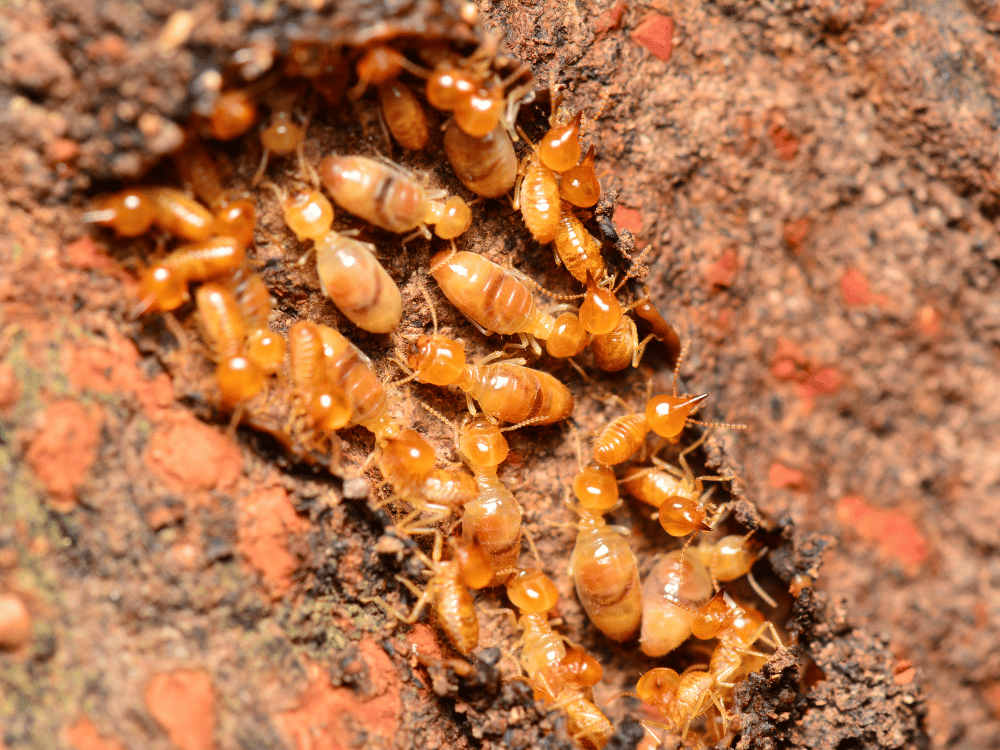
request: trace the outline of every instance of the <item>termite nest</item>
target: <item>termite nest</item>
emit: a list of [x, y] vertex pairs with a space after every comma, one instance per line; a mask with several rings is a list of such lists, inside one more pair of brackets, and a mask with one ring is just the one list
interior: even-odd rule
[[[790, 593], [775, 591], [779, 578], [762, 562], [770, 594], [751, 571], [782, 538], [738, 495], [736, 475], [700, 473], [708, 430], [741, 428], [693, 418], [712, 407], [709, 394], [685, 393], [678, 379], [687, 349], [646, 286], [648, 248], [641, 250], [612, 221], [616, 191], [603, 192], [595, 164], [598, 143], [585, 147], [588, 113], [563, 108], [557, 86], [539, 87], [530, 68], [500, 53], [498, 33], [482, 31], [477, 41], [409, 34], [348, 46], [301, 42], [252, 76], [235, 60], [210, 110], [190, 118], [180, 147], [142, 183], [97, 194], [83, 219], [103, 234], [136, 278], [121, 309], [139, 338], [173, 339], [157, 352], [203, 417], [268, 435], [279, 442], [291, 462], [307, 462], [328, 473], [341, 495], [377, 514], [387, 528], [377, 548], [415, 576], [389, 575], [359, 599], [410, 625], [432, 610], [456, 679], [472, 678], [481, 648], [501, 646], [504, 679], [525, 684], [536, 699], [563, 713], [570, 736], [582, 748], [604, 748], [616, 731], [595, 698], [603, 664], [579, 641], [621, 643], [609, 652], [634, 679], [611, 696], [639, 701], [646, 733], [691, 748], [732, 743], [743, 728], [737, 692], [774, 656], [788, 657], [802, 627], [785, 627], [793, 598], [808, 597], [815, 567], [784, 565]], [[574, 443], [579, 464], [558, 519], [577, 539], [568, 560], [541, 559], [523, 525], [524, 509], [500, 473], [522, 435], [534, 445]], [[469, 232], [486, 210], [498, 215], [527, 255], [553, 259], [541, 279], [516, 269], [513, 256], [487, 258]], [[571, 633], [559, 619], [557, 579], [567, 570], [590, 625]], [[605, 517], [622, 506], [621, 488], [633, 499], [634, 532], [656, 554], [640, 566], [628, 536]], [[625, 412], [600, 424], [574, 426], [573, 415], [581, 399]], [[653, 349], [656, 369], [674, 375], [669, 393], [653, 388], [653, 377], [636, 369]], [[505, 618], [507, 638], [481, 644], [479, 617]], [[453, 439], [441, 441], [411, 424], [418, 411]], [[621, 386], [623, 371], [649, 387], [644, 398]], [[528, 476], [539, 468], [530, 454], [522, 465]], [[421, 654], [429, 669], [442, 664]]]

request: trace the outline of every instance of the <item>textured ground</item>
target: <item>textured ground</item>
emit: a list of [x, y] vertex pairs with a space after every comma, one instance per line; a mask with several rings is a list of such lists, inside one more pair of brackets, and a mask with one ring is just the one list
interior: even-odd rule
[[[748, 716], [743, 746], [993, 748], [1000, 742], [1000, 508], [997, 448], [1000, 244], [997, 240], [1000, 13], [989, 3], [751, 3], [570, 6], [554, 1], [529, 6], [499, 2], [479, 6], [487, 24], [505, 27], [510, 52], [532, 65], [541, 83], [565, 83], [568, 105], [587, 109], [604, 186], [620, 189], [617, 223], [653, 246], [650, 281], [660, 307], [694, 347], [682, 375], [692, 390], [712, 392], [708, 418], [748, 423], [746, 432], [715, 432], [705, 460], [737, 468], [742, 496], [762, 513], [773, 553], [754, 570], [781, 605], [772, 615], [802, 646], [801, 663], [778, 659], [738, 697]], [[396, 559], [373, 551], [382, 523], [363, 503], [341, 501], [340, 482], [290, 462], [273, 443], [248, 430], [231, 437], [211, 406], [202, 366], [186, 366], [160, 322], [128, 322], [130, 278], [122, 266], [145, 248], [85, 231], [79, 217], [91, 194], [138, 174], [171, 147], [174, 126], [200, 107], [199, 75], [244, 48], [266, 59], [268, 33], [280, 40], [311, 24], [355, 44], [389, 31], [467, 34], [429, 1], [389, 11], [377, 2], [314, 15], [293, 5], [203, 4], [194, 9], [192, 34], [179, 45], [163, 32], [175, 3], [51, 3], [0, 6], [0, 148], [7, 157], [0, 204], [0, 536], [0, 741], [10, 748], [247, 748], [506, 744], [511, 747], [563, 742], [558, 714], [541, 714], [515, 682], [500, 688], [489, 652], [471, 682], [419, 666], [409, 650], [437, 651], [432, 627], [397, 628], [358, 597], [395, 590]], [[560, 587], [566, 631], [600, 657], [607, 675], [597, 703], [609, 702], [653, 662], [606, 642], [584, 622], [562, 564], [574, 540], [561, 490], [577, 469], [572, 433], [551, 428], [520, 433], [502, 477], [518, 487], [527, 523]], [[288, 237], [268, 193], [257, 198], [262, 213], [256, 243], [283, 327], [299, 315], [341, 324], [307, 270], [283, 267], [305, 251]], [[500, 201], [484, 205], [465, 246], [513, 264], [551, 287], [571, 288]], [[306, 153], [313, 158], [328, 150], [385, 151], [370, 99], [315, 114]], [[414, 286], [435, 247], [419, 241], [385, 256], [407, 302], [402, 337], [423, 331], [428, 318]], [[417, 399], [456, 414], [462, 401], [425, 386], [402, 394], [396, 412], [423, 427], [446, 453], [449, 431], [415, 406]], [[584, 433], [620, 412], [566, 367], [555, 367], [582, 401], [573, 419]], [[630, 527], [643, 574], [664, 542], [628, 503], [613, 518]], [[259, 157], [251, 137], [222, 151], [233, 185], [247, 184]], [[783, 581], [814, 562], [825, 539], [817, 592], [792, 605]], [[407, 162], [453, 188], [438, 144]], [[442, 304], [441, 321], [484, 355], [495, 348]], [[501, 616], [484, 616], [484, 644], [510, 646], [513, 633]], [[363, 461], [372, 441], [358, 430], [343, 433], [345, 461]], [[646, 375], [597, 380], [637, 402]], [[379, 363], [399, 343], [350, 333]], [[615, 722], [640, 712], [625, 699], [608, 704]], [[662, 353], [650, 349], [658, 383], [670, 384]], [[664, 46], [660, 16], [672, 19], [671, 46]], [[163, 168], [147, 180], [172, 180]]]

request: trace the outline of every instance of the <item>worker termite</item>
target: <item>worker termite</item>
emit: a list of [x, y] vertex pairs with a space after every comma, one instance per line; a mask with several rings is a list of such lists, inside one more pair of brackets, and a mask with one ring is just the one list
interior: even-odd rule
[[647, 721], [642, 724], [649, 731], [649, 725], [666, 727], [680, 734], [682, 741], [687, 735], [693, 721], [714, 707], [718, 709], [724, 720], [728, 724], [728, 715], [720, 694], [716, 687], [714, 677], [707, 672], [699, 670], [688, 670], [682, 675], [669, 668], [656, 668], [644, 674], [637, 683], [636, 692], [639, 698], [658, 711], [666, 719], [666, 723]]
[[150, 229], [156, 217], [156, 206], [146, 189], [126, 189], [95, 201], [95, 207], [84, 213], [82, 218], [84, 222], [110, 227], [119, 235], [125, 237], [134, 237], [142, 235]]
[[201, 201], [210, 206], [215, 206], [223, 194], [222, 181], [215, 159], [197, 136], [189, 133], [181, 147], [170, 156], [184, 184], [188, 186]]
[[256, 222], [256, 209], [253, 203], [247, 199], [229, 199], [223, 196], [216, 202], [216, 208], [213, 231], [214, 235], [232, 237], [246, 246], [252, 244]]
[[475, 475], [479, 491], [477, 497], [465, 505], [462, 520], [462, 537], [468, 541], [474, 540], [483, 546], [492, 561], [494, 575], [488, 586], [502, 585], [514, 572], [521, 547], [521, 506], [497, 475], [497, 467], [508, 457], [508, 445], [499, 427], [481, 415], [467, 421], [461, 426], [458, 439], [459, 452]]
[[583, 114], [581, 110], [568, 123], [553, 125], [546, 134], [539, 145], [539, 154], [542, 161], [549, 169], [559, 173], [565, 172], [576, 166], [580, 159], [581, 147], [579, 141], [580, 128]]
[[433, 337], [423, 336], [416, 343], [407, 362], [420, 381], [439, 385], [454, 385], [466, 392], [469, 398], [476, 401], [483, 412], [497, 420], [512, 423], [550, 424], [565, 418], [571, 413], [574, 403], [572, 393], [559, 381], [547, 373], [529, 368], [517, 363], [524, 360], [491, 362], [487, 364], [469, 365], [465, 363], [464, 347], [458, 342], [436, 333]]
[[513, 188], [517, 178], [518, 162], [510, 136], [502, 126], [498, 125], [485, 136], [477, 138], [467, 134], [453, 121], [447, 125], [444, 138], [445, 152], [456, 176], [467, 188], [478, 195], [489, 198], [496, 198], [505, 194]]
[[427, 73], [424, 69], [408, 60], [398, 49], [385, 45], [374, 45], [365, 50], [354, 66], [359, 81], [347, 94], [352, 99], [357, 99], [363, 94], [368, 85], [379, 86], [395, 79], [405, 70], [421, 77], [426, 77]]
[[459, 236], [470, 228], [472, 220], [471, 208], [460, 196], [450, 196], [444, 201], [433, 200], [429, 201], [429, 210], [425, 220], [427, 224], [434, 225], [434, 234], [440, 238], [449, 240]]
[[628, 545], [619, 532], [609, 527], [600, 512], [583, 510], [577, 523], [578, 529], [577, 541], [571, 557], [570, 572], [574, 580], [577, 594], [591, 622], [609, 638], [619, 642], [632, 641], [639, 633], [643, 605], [636, 559]]
[[465, 351], [462, 343], [438, 333], [436, 314], [428, 296], [435, 331], [431, 336], [423, 335], [411, 347], [406, 364], [420, 382], [441, 386], [457, 386], [467, 394], [470, 412], [475, 413], [474, 400], [482, 411], [494, 419], [514, 424], [550, 424], [563, 419], [571, 413], [574, 403], [572, 394], [565, 385], [547, 373], [522, 366], [522, 360], [492, 362], [470, 365], [466, 363]]
[[273, 112], [267, 126], [261, 130], [260, 137], [263, 152], [259, 166], [250, 184], [257, 184], [265, 172], [271, 155], [285, 157], [297, 153], [302, 162], [302, 148], [305, 141], [305, 128], [294, 121], [290, 111], [283, 108]]
[[317, 271], [322, 291], [352, 323], [365, 330], [375, 333], [388, 333], [398, 327], [402, 317], [402, 300], [398, 287], [375, 257], [373, 246], [332, 230], [333, 208], [317, 190], [301, 190], [287, 197], [276, 186], [271, 186], [279, 197], [286, 223], [300, 239], [312, 239], [316, 253]]
[[249, 333], [247, 338], [246, 357], [257, 364], [266, 375], [274, 375], [280, 370], [283, 363], [287, 346], [285, 340], [281, 335], [264, 328], [257, 328]]
[[329, 156], [322, 161], [319, 168], [319, 178], [335, 202], [344, 209], [379, 227], [395, 233], [404, 233], [423, 227], [431, 210], [430, 197], [424, 187], [400, 168], [394, 165], [359, 156]]
[[401, 83], [397, 78], [379, 85], [377, 90], [380, 104], [380, 109], [383, 121], [395, 140], [406, 149], [414, 151], [422, 151], [427, 145], [430, 135], [430, 128], [427, 116], [419, 100], [410, 88]]
[[493, 575], [490, 562], [484, 551], [476, 543], [451, 542], [452, 558], [441, 562], [441, 538], [436, 541], [431, 558], [416, 549], [415, 553], [431, 573], [431, 577], [422, 590], [401, 575], [396, 578], [419, 598], [409, 614], [404, 615], [379, 597], [366, 600], [376, 602], [399, 620], [408, 624], [415, 623], [426, 606], [432, 602], [437, 620], [455, 649], [467, 657], [478, 644], [479, 628], [472, 597], [468, 588], [478, 589], [484, 587]]
[[642, 585], [642, 620], [640, 640], [640, 649], [649, 656], [661, 656], [675, 649], [691, 635], [691, 625], [697, 615], [697, 610], [711, 598], [713, 591], [712, 581], [707, 569], [698, 557], [685, 549], [668, 552], [650, 571]]
[[218, 140], [225, 141], [234, 139], [245, 133], [256, 123], [257, 117], [256, 107], [247, 92], [239, 89], [232, 89], [219, 94], [208, 120], [208, 129], [212, 137]]
[[218, 362], [216, 376], [224, 403], [231, 405], [257, 395], [265, 386], [265, 374], [257, 364], [242, 355], [247, 333], [238, 305], [230, 292], [222, 284], [210, 282], [200, 286], [196, 293], [196, 303], [201, 329], [214, 359]]
[[143, 234], [154, 223], [174, 235], [192, 241], [206, 240], [213, 234], [214, 218], [211, 212], [197, 201], [177, 189], [164, 187], [154, 187], [135, 190], [125, 190], [107, 197], [98, 203], [98, 207], [83, 214], [84, 221], [111, 227], [121, 236], [133, 237]]
[[199, 202], [176, 189], [164, 187], [147, 188], [147, 194], [151, 199], [155, 208], [155, 222], [165, 231], [190, 241], [199, 241], [208, 239], [213, 233], [215, 222], [213, 214]]
[[560, 210], [559, 187], [554, 172], [542, 163], [536, 151], [528, 156], [519, 169], [521, 176], [516, 195], [514, 207], [520, 211], [525, 223], [534, 239], [541, 244], [553, 242], [560, 228]]
[[[703, 640], [718, 638], [718, 642], [711, 656], [709, 670], [719, 685], [725, 688], [732, 688], [738, 680], [745, 678], [751, 672], [758, 671], [768, 659], [768, 655], [754, 650], [755, 643], [762, 640], [770, 647], [777, 648], [781, 645], [781, 640], [774, 625], [752, 606], [738, 604], [725, 590], [720, 590], [712, 599], [701, 607], [692, 623], [692, 635]], [[764, 638], [765, 631], [769, 631], [770, 638]]]
[[[585, 695], [580, 682], [589, 682], [595, 669], [591, 663], [580, 670], [571, 662], [578, 659], [573, 650], [567, 651], [563, 637], [551, 630], [546, 613], [558, 603], [558, 593], [552, 581], [539, 570], [523, 571], [506, 583], [508, 596], [521, 613], [517, 623], [521, 633], [518, 643], [520, 650], [519, 664], [537, 697], [556, 707], [562, 708], [567, 714], [569, 734], [583, 747], [596, 750], [604, 747], [613, 733], [613, 728], [605, 716]], [[582, 671], [590, 672], [587, 678], [582, 676]]]
[[160, 261], [143, 272], [139, 285], [139, 300], [133, 314], [138, 315], [151, 311], [169, 311], [177, 308], [189, 299], [187, 284], [191, 281], [200, 281], [232, 272], [245, 261], [245, 252], [242, 244], [229, 237], [216, 237], [209, 240], [181, 246]]
[[535, 339], [547, 340], [547, 346], [557, 351], [576, 348], [580, 342], [579, 329], [574, 326], [562, 326], [557, 330], [556, 321], [552, 316], [539, 311], [528, 285], [512, 272], [476, 254], [453, 249], [437, 253], [431, 260], [431, 272], [445, 296], [482, 331], [508, 335], [517, 334], [538, 353], [542, 351]]
[[562, 173], [560, 183], [560, 195], [562, 199], [577, 207], [584, 208], [589, 208], [595, 205], [601, 197], [601, 186], [594, 167], [595, 148], [592, 144], [581, 163]]
[[398, 428], [389, 414], [386, 393], [372, 365], [371, 360], [334, 329], [324, 325], [317, 325], [323, 344], [324, 365], [327, 381], [336, 386], [338, 390], [346, 395], [352, 408], [351, 422], [362, 426], [374, 433], [380, 442]]
[[637, 367], [648, 343], [654, 337], [651, 333], [640, 342], [634, 320], [627, 315], [623, 315], [614, 329], [607, 333], [594, 336], [590, 343], [590, 350], [598, 367], [607, 372], [617, 372], [630, 367]]
[[734, 535], [727, 535], [715, 541], [701, 540], [695, 551], [709, 571], [714, 586], [718, 589], [718, 582], [728, 582], [744, 576], [758, 595], [773, 608], [778, 605], [767, 592], [763, 590], [752, 574], [751, 570], [754, 564], [767, 549], [751, 541], [752, 531], [744, 536]]
[[553, 238], [557, 259], [562, 262], [573, 277], [582, 283], [587, 283], [588, 272], [597, 283], [605, 277], [605, 266], [600, 251], [600, 242], [593, 238], [574, 214], [571, 206], [566, 203], [558, 204], [560, 211]]
[[637, 317], [644, 322], [653, 337], [663, 343], [667, 351], [668, 361], [675, 363], [680, 355], [681, 349], [681, 342], [677, 333], [651, 302], [648, 287], [632, 279], [629, 284], [635, 284], [637, 289], [633, 293], [636, 300], [631, 306]]
[[349, 396], [341, 384], [334, 381], [332, 373], [328, 372], [324, 338], [319, 325], [307, 320], [299, 320], [290, 327], [288, 333], [288, 349], [290, 357], [290, 375], [302, 412], [307, 415], [314, 427], [321, 430], [330, 431], [345, 427], [350, 422], [353, 412]]

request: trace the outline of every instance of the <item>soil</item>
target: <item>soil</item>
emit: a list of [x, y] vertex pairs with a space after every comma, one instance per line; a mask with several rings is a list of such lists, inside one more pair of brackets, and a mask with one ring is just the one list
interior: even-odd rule
[[[619, 192], [612, 214], [622, 248], [651, 246], [648, 282], [658, 307], [692, 346], [681, 371], [684, 388], [711, 393], [704, 419], [747, 424], [747, 430], [713, 429], [694, 459], [712, 473], [736, 473], [725, 531], [754, 534], [768, 549], [753, 573], [779, 606], [768, 610], [747, 585], [735, 590], [774, 620], [787, 646], [735, 690], [739, 748], [992, 748], [1000, 745], [1000, 467], [997, 455], [1000, 252], [999, 240], [1000, 15], [990, 3], [865, 2], [577, 4], [483, 2], [480, 21], [504, 29], [506, 50], [531, 66], [543, 91], [520, 120], [533, 140], [545, 132], [547, 85], [560, 85], [568, 108], [586, 110], [603, 186]], [[128, 241], [85, 227], [80, 214], [99, 193], [125, 183], [178, 184], [168, 159], [186, 122], [208, 111], [221, 70], [227, 85], [248, 85], [266, 106], [276, 94], [265, 71], [294, 41], [357, 46], [388, 37], [410, 46], [441, 38], [469, 51], [480, 31], [464, 23], [457, 3], [202, 2], [192, 9], [172, 0], [129, 3], [52, 1], [0, 5], [0, 148], [6, 156], [0, 207], [0, 691], [0, 748], [146, 748], [573, 747], [561, 712], [536, 703], [505, 657], [517, 642], [498, 590], [479, 595], [481, 645], [470, 670], [461, 668], [430, 620], [402, 626], [366, 599], [413, 603], [393, 576], [417, 573], [384, 535], [391, 522], [350, 479], [374, 447], [364, 430], [345, 430], [330, 446], [284, 437], [281, 393], [231, 430], [189, 311], [178, 314], [187, 346], [160, 315], [133, 320], [135, 270], [158, 251], [156, 234]], [[609, 747], [636, 747], [647, 714], [634, 699], [618, 697], [651, 665], [685, 668], [706, 656], [694, 645], [658, 662], [607, 640], [586, 621], [564, 568], [575, 539], [563, 493], [578, 468], [576, 432], [558, 425], [517, 431], [501, 474], [525, 508], [525, 524], [560, 592], [561, 630], [601, 660], [605, 675], [594, 696], [618, 729]], [[338, 214], [337, 229], [361, 228], [404, 293], [404, 325], [382, 338], [355, 329], [327, 302], [268, 191], [253, 190], [259, 216], [253, 255], [277, 302], [271, 326], [282, 331], [301, 316], [338, 326], [371, 357], [385, 381], [399, 377], [391, 355], [430, 326], [418, 285], [441, 241], [409, 243]], [[658, 390], [671, 387], [671, 353], [653, 342], [639, 370], [603, 376], [582, 356], [589, 381], [563, 363], [542, 362], [576, 394], [575, 430], [585, 436], [622, 412], [609, 393], [640, 405], [650, 376]], [[475, 226], [458, 244], [521, 270], [551, 290], [577, 291], [502, 199], [475, 205]], [[372, 97], [330, 106], [315, 100], [304, 154], [313, 163], [325, 152], [388, 153]], [[465, 405], [455, 392], [412, 384], [396, 390], [392, 413], [421, 430], [452, 461], [451, 431], [418, 404], [458, 416]], [[609, 516], [628, 530], [643, 576], [672, 542], [629, 500]], [[248, 190], [261, 156], [255, 133], [213, 148], [231, 188]], [[391, 156], [452, 192], [470, 196], [453, 177], [436, 135], [426, 152]], [[442, 332], [464, 338], [474, 359], [500, 348], [436, 295]], [[267, 175], [278, 184], [297, 175], [295, 160], [274, 160]], [[796, 574], [816, 581], [796, 598], [787, 593]]]

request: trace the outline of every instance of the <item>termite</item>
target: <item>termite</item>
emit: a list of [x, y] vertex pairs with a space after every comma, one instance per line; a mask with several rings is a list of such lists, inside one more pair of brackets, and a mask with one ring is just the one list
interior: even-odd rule
[[514, 573], [521, 548], [521, 529], [522, 509], [512, 493], [497, 476], [497, 468], [506, 458], [509, 450], [507, 442], [498, 426], [481, 415], [467, 421], [461, 426], [458, 439], [459, 452], [475, 475], [479, 491], [477, 497], [465, 505], [462, 520], [463, 539], [476, 541], [484, 547], [492, 562], [494, 574], [489, 586], [501, 585]]
[[316, 251], [317, 271], [322, 291], [352, 323], [365, 330], [375, 333], [388, 333], [398, 327], [402, 317], [402, 299], [398, 287], [375, 257], [373, 246], [332, 230], [333, 208], [318, 191], [305, 189], [286, 196], [276, 187], [272, 186], [279, 198], [286, 223], [299, 238], [312, 240]]
[[641, 501], [657, 508], [657, 517], [664, 530], [672, 536], [686, 536], [695, 532], [711, 530], [724, 509], [717, 510], [703, 501], [704, 481], [734, 481], [734, 476], [694, 476], [686, 459], [686, 455], [696, 449], [707, 438], [707, 433], [680, 453], [678, 458], [683, 468], [683, 472], [653, 456], [654, 468], [639, 469], [630, 472], [621, 482], [627, 491]]
[[595, 205], [601, 197], [601, 186], [594, 167], [595, 148], [592, 144], [581, 163], [562, 173], [560, 183], [560, 195], [562, 199], [577, 207], [584, 208], [589, 208]]
[[470, 588], [478, 589], [486, 585], [493, 575], [489, 559], [480, 547], [474, 543], [451, 543], [452, 556], [451, 560], [441, 561], [441, 541], [439, 537], [430, 558], [416, 549], [415, 553], [431, 573], [431, 578], [422, 589], [400, 576], [396, 578], [419, 598], [409, 614], [405, 615], [380, 598], [373, 599], [391, 614], [406, 624], [414, 624], [426, 606], [432, 602], [439, 624], [456, 650], [467, 657], [478, 644], [479, 636], [479, 627]]
[[397, 79], [393, 79], [377, 86], [381, 114], [387, 128], [398, 143], [408, 150], [421, 151], [426, 147], [430, 136], [430, 128], [427, 116], [414, 92]]
[[511, 138], [507, 131], [499, 124], [485, 136], [477, 138], [464, 133], [453, 120], [446, 128], [444, 139], [445, 152], [456, 176], [467, 188], [478, 195], [488, 198], [497, 198], [507, 193], [514, 187], [517, 177], [518, 163]]
[[676, 550], [666, 554], [649, 573], [642, 585], [642, 620], [640, 640], [640, 649], [649, 656], [661, 656], [675, 649], [691, 635], [691, 625], [696, 616], [698, 608], [705, 604], [713, 594], [712, 581], [707, 569], [696, 555], [685, 550]]
[[247, 92], [239, 89], [232, 89], [219, 94], [208, 120], [208, 129], [212, 137], [218, 140], [225, 141], [234, 139], [244, 134], [256, 123], [257, 117], [256, 107]]
[[344, 209], [379, 227], [395, 233], [411, 232], [424, 224], [430, 207], [427, 192], [419, 183], [398, 167], [361, 156], [328, 156], [321, 162], [318, 171], [320, 179], [335, 202]]
[[144, 271], [139, 284], [139, 301], [134, 311], [136, 315], [151, 311], [169, 311], [177, 308], [189, 298], [187, 284], [192, 281], [201, 281], [233, 272], [245, 262], [245, 252], [243, 244], [229, 237], [216, 237], [209, 240], [183, 245], [154, 265]]
[[643, 604], [640, 583], [635, 556], [620, 533], [608, 526], [600, 512], [583, 510], [577, 523], [578, 533], [575, 547], [571, 557], [570, 572], [575, 584], [577, 595], [592, 623], [609, 638], [619, 642], [632, 641], [639, 633]]

